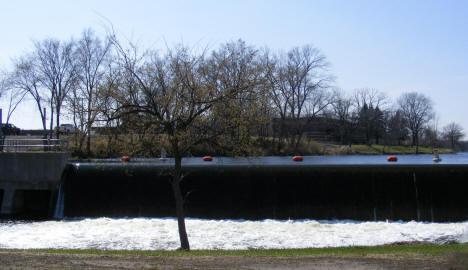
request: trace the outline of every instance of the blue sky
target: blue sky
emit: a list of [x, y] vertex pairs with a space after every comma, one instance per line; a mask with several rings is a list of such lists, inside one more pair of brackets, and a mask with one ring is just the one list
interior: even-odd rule
[[[441, 127], [451, 121], [459, 122], [468, 131], [468, 73], [468, 1], [430, 1], [386, 1], [382, 0], [366, 1], [332, 1], [164, 1], [85, 0], [81, 1], [27, 1], [17, 0], [4, 2], [0, 11], [0, 27], [3, 37], [0, 43], [0, 67], [9, 68], [11, 58], [17, 57], [32, 49], [32, 41], [52, 37], [65, 40], [71, 37], [78, 37], [85, 28], [90, 27], [102, 34], [108, 19], [120, 34], [146, 47], [164, 48], [166, 42], [170, 46], [181, 42], [191, 46], [197, 45], [215, 47], [221, 43], [241, 38], [249, 44], [259, 47], [267, 46], [274, 50], [287, 50], [292, 47], [312, 44], [320, 49], [331, 63], [330, 72], [336, 76], [335, 85], [349, 92], [359, 88], [376, 88], [394, 99], [404, 92], [417, 91], [428, 95], [434, 102]], [[40, 128], [40, 118], [32, 107], [26, 104], [20, 108], [10, 121], [22, 128]], [[5, 110], [5, 103], [0, 103]]]

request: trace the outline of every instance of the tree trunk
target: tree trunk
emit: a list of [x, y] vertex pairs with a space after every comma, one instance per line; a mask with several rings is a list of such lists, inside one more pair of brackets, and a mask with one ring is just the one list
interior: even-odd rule
[[89, 157], [90, 154], [91, 156], [91, 128], [90, 119], [88, 116], [88, 120], [86, 130], [86, 137], [87, 135], [86, 142], [86, 151]]
[[303, 132], [300, 132], [297, 136], [297, 140], [295, 141], [294, 148], [294, 154], [298, 154], [299, 152], [299, 146], [300, 146], [303, 134]]
[[41, 112], [41, 117], [43, 129], [43, 135], [42, 139], [47, 139], [47, 130], [46, 117], [45, 113], [44, 116]]
[[60, 124], [60, 110], [61, 110], [60, 106], [57, 105], [56, 112], [56, 129], [57, 127], [56, 134], [56, 139], [59, 139], [60, 137], [60, 128], [59, 130]]
[[176, 205], [176, 211], [178, 223], [178, 227], [180, 242], [181, 246], [180, 249], [188, 251], [190, 250], [190, 247], [186, 230], [185, 224], [184, 203], [184, 199], [180, 187], [180, 183], [182, 179], [181, 168], [181, 159], [182, 159], [179, 155], [175, 155], [175, 165], [171, 185], [172, 183], [172, 188]]
[[51, 105], [51, 110], [50, 125], [50, 130], [49, 134], [50, 132], [49, 138], [52, 139], [53, 137], [54, 130], [53, 129], [54, 112], [54, 111], [52, 106]]
[[90, 132], [89, 132], [87, 137], [86, 150], [88, 155], [92, 154], [91, 153], [91, 148], [90, 150], [91, 144], [91, 139]]
[[43, 138], [42, 144], [44, 145], [43, 150], [43, 151], [47, 151], [48, 150], [47, 143], [48, 145], [46, 138], [47, 140], [47, 130], [46, 115], [46, 108], [42, 109], [39, 103], [38, 106], [40, 111], [42, 123], [43, 129], [43, 133], [42, 140]]
[[78, 152], [80, 152], [81, 154], [83, 146], [85, 138], [85, 135], [81, 135], [78, 142]]
[[91, 111], [93, 95], [92, 94], [93, 92], [91, 88], [91, 93], [89, 98], [88, 101], [87, 117], [87, 121], [86, 126], [87, 126], [86, 130], [87, 135], [86, 150], [88, 155], [92, 154], [91, 153], [91, 129], [92, 123], [91, 119], [92, 109]]
[[419, 152], [419, 134], [416, 134], [415, 139], [415, 147], [416, 145], [415, 153], [418, 154]]
[[277, 148], [277, 153], [280, 154], [283, 147], [283, 141], [285, 140], [286, 136], [286, 130], [285, 119], [282, 118], [280, 121], [281, 121], [280, 126], [280, 131], [278, 143]]

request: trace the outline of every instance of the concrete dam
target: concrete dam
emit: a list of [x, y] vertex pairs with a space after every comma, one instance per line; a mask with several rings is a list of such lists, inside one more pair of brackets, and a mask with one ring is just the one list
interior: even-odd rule
[[[235, 158], [214, 157], [211, 162], [203, 161], [202, 157], [184, 159], [182, 164], [185, 177], [181, 185], [185, 198], [186, 217], [225, 219], [329, 219], [378, 220], [415, 220], [440, 222], [468, 220], [468, 160], [445, 155], [440, 163], [433, 162], [431, 155], [399, 156], [398, 162], [388, 162], [384, 156], [354, 156], [332, 157], [327, 156], [307, 157], [301, 162], [295, 162], [289, 157]], [[119, 159], [69, 163], [63, 172], [57, 206], [59, 216], [74, 217], [164, 217], [175, 216], [174, 200], [169, 180], [173, 159], [133, 159], [129, 162], [123, 162]]]

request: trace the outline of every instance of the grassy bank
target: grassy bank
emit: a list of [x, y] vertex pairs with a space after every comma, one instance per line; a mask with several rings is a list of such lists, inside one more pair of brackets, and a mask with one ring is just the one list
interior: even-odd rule
[[112, 251], [90, 250], [0, 250], [0, 264], [3, 269], [15, 269], [30, 270], [45, 269], [49, 270], [80, 269], [98, 270], [105, 269], [133, 269], [184, 270], [193, 269], [216, 270], [258, 269], [267, 270], [288, 269], [301, 270], [313, 269], [322, 270], [333, 270], [350, 269], [355, 270], [388, 269], [410, 270], [417, 269], [445, 270], [450, 269], [455, 270], [468, 269], [468, 244], [432, 245], [414, 244], [373, 247], [356, 247], [340, 248], [306, 249], [256, 250], [234, 251], [208, 251], [198, 250], [189, 252], [177, 251]]
[[104, 250], [86, 249], [82, 250], [78, 249], [42, 249], [20, 250], [0, 250], [0, 252], [17, 252], [40, 253], [63, 254], [84, 254], [107, 255], [121, 255], [154, 256], [170, 257], [173, 256], [251, 256], [255, 257], [259, 256], [276, 257], [318, 256], [360, 256], [380, 254], [415, 254], [433, 256], [442, 256], [450, 253], [465, 254], [468, 258], [468, 243], [454, 243], [445, 245], [425, 244], [401, 244], [366, 247], [351, 247], [329, 248], [286, 249], [268, 249], [264, 250], [260, 249], [250, 250], [193, 250], [189, 252], [176, 250], [170, 251], [126, 250]]
[[[410, 154], [415, 154], [416, 148], [411, 146], [395, 145], [394, 146], [390, 145], [352, 145], [351, 147], [331, 144], [322, 144], [325, 149], [322, 154], [329, 155], [338, 155], [357, 154], [368, 155], [391, 154], [399, 155]], [[418, 154], [432, 154], [435, 148], [429, 147], [420, 146], [418, 150]], [[436, 148], [440, 154], [451, 154], [455, 153], [453, 150], [445, 148]]]
[[[371, 145], [354, 144], [350, 146], [324, 142], [303, 139], [296, 150], [285, 140], [279, 148], [278, 142], [270, 138], [261, 138], [253, 137], [251, 143], [245, 146], [244, 152], [233, 152], [219, 147], [215, 147], [208, 145], [199, 145], [193, 148], [191, 154], [193, 156], [202, 156], [206, 155], [219, 156], [278, 156], [303, 155], [348, 155], [357, 154], [368, 155], [391, 154], [399, 155], [408, 154], [415, 154], [416, 148], [408, 145], [379, 145], [375, 144]], [[74, 157], [81, 158], [106, 158], [119, 157], [125, 155], [144, 157], [159, 157], [162, 149], [166, 148], [162, 139], [148, 138], [139, 138], [135, 135], [112, 137], [101, 135], [92, 136], [91, 153], [87, 153], [83, 148], [79, 151], [77, 137], [72, 135], [63, 137], [70, 141], [70, 149]], [[434, 147], [419, 146], [419, 154], [433, 154]], [[451, 154], [455, 151], [445, 148], [437, 148], [441, 154]]]

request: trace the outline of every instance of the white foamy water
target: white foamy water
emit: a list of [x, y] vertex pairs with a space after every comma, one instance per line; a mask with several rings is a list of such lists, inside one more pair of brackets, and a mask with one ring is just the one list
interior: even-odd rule
[[[262, 249], [295, 248], [380, 245], [396, 242], [423, 241], [440, 244], [453, 241], [460, 242], [468, 242], [468, 222], [448, 223], [399, 222], [318, 221], [312, 220], [288, 221], [269, 220], [257, 221], [187, 219], [186, 224], [192, 249]], [[179, 247], [177, 227], [177, 221], [172, 218], [143, 218], [123, 219], [98, 218], [90, 219], [31, 222], [10, 222], [0, 223], [0, 248], [13, 249], [30, 249], [45, 248], [68, 249], [114, 249], [137, 250], [172, 250]]]

